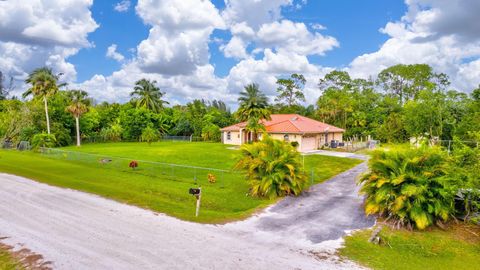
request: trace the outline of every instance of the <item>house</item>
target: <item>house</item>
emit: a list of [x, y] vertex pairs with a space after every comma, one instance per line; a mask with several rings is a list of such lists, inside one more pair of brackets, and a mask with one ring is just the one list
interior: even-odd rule
[[[298, 150], [304, 152], [318, 149], [332, 140], [343, 141], [343, 134], [345, 130], [337, 127], [296, 114], [271, 114], [271, 120], [262, 120], [268, 134], [272, 137], [276, 139], [292, 142], [298, 142]], [[225, 144], [239, 145], [253, 141], [253, 134], [245, 130], [246, 122], [242, 122], [221, 129], [222, 135], [222, 142]]]

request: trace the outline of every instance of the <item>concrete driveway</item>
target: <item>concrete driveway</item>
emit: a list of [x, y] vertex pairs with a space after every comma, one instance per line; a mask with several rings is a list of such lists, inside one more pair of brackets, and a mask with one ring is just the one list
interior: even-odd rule
[[360, 267], [351, 262], [338, 260], [333, 253], [345, 231], [372, 226], [375, 220], [365, 218], [361, 209], [361, 199], [356, 193], [354, 178], [366, 168], [364, 163], [312, 189], [299, 198], [287, 198], [259, 214], [244, 221], [215, 226], [185, 222], [177, 219], [82, 192], [50, 186], [12, 175], [0, 174], [0, 237], [9, 237], [1, 241], [19, 248], [23, 245], [36, 253], [43, 254], [45, 261], [51, 261], [53, 269], [355, 269]]

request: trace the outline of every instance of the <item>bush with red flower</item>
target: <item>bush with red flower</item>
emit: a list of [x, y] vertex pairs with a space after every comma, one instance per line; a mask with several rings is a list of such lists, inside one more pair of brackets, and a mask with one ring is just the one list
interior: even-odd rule
[[133, 169], [133, 170], [138, 167], [138, 162], [134, 160], [129, 163], [129, 167]]

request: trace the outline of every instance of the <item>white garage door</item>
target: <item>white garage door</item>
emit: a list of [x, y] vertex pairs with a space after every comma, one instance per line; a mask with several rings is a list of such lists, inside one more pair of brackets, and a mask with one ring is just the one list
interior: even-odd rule
[[304, 137], [302, 138], [301, 151], [305, 151], [316, 150], [316, 137], [312, 136], [314, 137]]

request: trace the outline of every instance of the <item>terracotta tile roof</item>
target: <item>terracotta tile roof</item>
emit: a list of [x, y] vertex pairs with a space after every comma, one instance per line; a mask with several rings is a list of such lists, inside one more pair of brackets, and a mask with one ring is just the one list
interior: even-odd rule
[[[266, 128], [267, 132], [272, 133], [322, 133], [327, 131], [330, 132], [344, 132], [344, 130], [340, 128], [318, 121], [296, 114], [271, 114], [271, 120], [266, 121], [262, 120]], [[246, 126], [246, 122], [242, 122], [220, 129], [223, 131], [238, 131]]]

